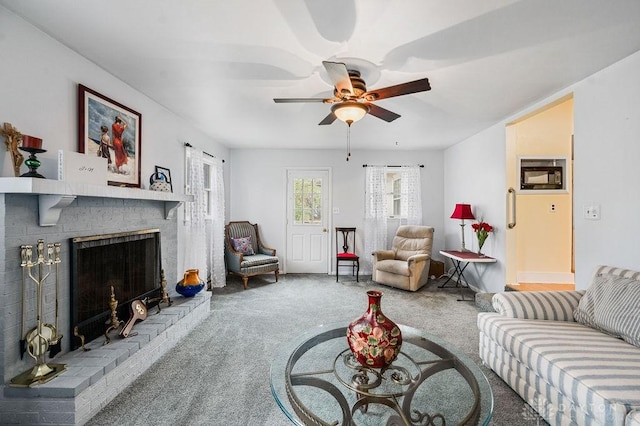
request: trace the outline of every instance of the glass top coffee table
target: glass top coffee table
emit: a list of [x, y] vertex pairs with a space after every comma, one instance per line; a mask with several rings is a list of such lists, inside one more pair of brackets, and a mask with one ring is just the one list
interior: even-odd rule
[[459, 350], [441, 339], [411, 327], [399, 325], [403, 338], [402, 350], [397, 359], [385, 370], [362, 367], [351, 353], [346, 340], [347, 323], [334, 323], [315, 328], [285, 344], [277, 353], [272, 363], [270, 377], [272, 394], [284, 413], [295, 425], [459, 425], [488, 425], [493, 411], [493, 395], [488, 381], [477, 365]]

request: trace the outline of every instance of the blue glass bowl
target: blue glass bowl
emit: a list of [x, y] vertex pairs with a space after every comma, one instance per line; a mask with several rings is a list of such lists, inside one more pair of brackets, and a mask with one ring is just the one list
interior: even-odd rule
[[180, 294], [185, 297], [192, 297], [201, 291], [205, 286], [204, 281], [197, 285], [190, 285], [186, 286], [182, 285], [183, 281], [181, 279], [176, 285], [176, 291]]

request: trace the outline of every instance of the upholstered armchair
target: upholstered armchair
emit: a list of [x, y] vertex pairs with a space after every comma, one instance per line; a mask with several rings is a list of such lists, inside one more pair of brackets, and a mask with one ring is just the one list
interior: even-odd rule
[[265, 247], [261, 242], [257, 224], [252, 224], [247, 221], [230, 222], [225, 227], [225, 260], [227, 272], [241, 276], [243, 280], [244, 288], [248, 289], [248, 278], [256, 275], [270, 273], [275, 273], [275, 280], [278, 281], [279, 269], [279, 259], [276, 255], [276, 250], [271, 248]]
[[434, 228], [427, 226], [403, 225], [398, 228], [394, 237], [391, 250], [382, 250], [374, 252], [372, 276], [373, 281], [406, 290], [416, 291], [427, 283], [430, 267]]

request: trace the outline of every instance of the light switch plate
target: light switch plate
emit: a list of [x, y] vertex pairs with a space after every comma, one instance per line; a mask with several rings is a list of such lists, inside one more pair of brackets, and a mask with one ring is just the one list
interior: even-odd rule
[[590, 204], [592, 205], [588, 205], [584, 206], [584, 218], [590, 220], [600, 220], [600, 205], [596, 204]]

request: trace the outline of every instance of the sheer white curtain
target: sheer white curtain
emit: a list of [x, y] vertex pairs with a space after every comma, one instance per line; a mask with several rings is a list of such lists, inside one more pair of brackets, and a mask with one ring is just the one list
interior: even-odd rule
[[221, 160], [213, 158], [211, 162], [211, 174], [210, 178], [212, 203], [210, 220], [207, 221], [208, 228], [209, 244], [210, 249], [209, 254], [210, 281], [212, 287], [222, 287], [226, 285], [226, 279], [224, 259], [224, 237], [225, 215], [225, 201], [223, 171], [223, 164]]
[[365, 187], [365, 218], [364, 222], [365, 230], [364, 242], [365, 250], [365, 256], [361, 256], [364, 260], [364, 270], [372, 271], [372, 260], [370, 254], [377, 250], [386, 248], [387, 240], [387, 220], [388, 214], [386, 200], [386, 167], [374, 166], [369, 166], [366, 168]]
[[[395, 230], [388, 230], [389, 213], [387, 202], [390, 189], [387, 184], [387, 174], [392, 172], [400, 174], [400, 190], [401, 194], [400, 207], [401, 218], [399, 222], [414, 225], [422, 225], [421, 175], [419, 166], [403, 166], [399, 169], [382, 166], [368, 166], [366, 170], [365, 185], [365, 235], [364, 242], [366, 255], [378, 250], [387, 249], [387, 233]], [[372, 269], [372, 259], [368, 256], [363, 256], [367, 271]]]
[[410, 225], [421, 225], [422, 223], [421, 181], [420, 170], [419, 166], [402, 166], [400, 171], [401, 179], [401, 216], [406, 219], [406, 223]]
[[185, 252], [183, 269], [198, 269], [200, 278], [206, 280], [208, 276], [207, 261], [206, 212], [207, 214], [207, 199], [205, 191], [203, 152], [189, 146], [186, 150], [186, 171], [187, 193], [194, 196], [194, 201], [188, 204], [185, 209]]

